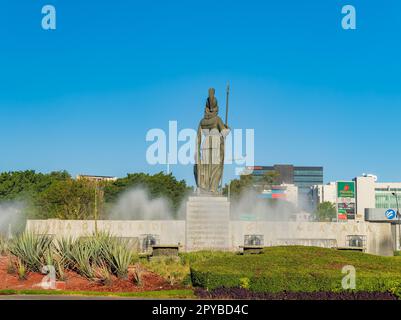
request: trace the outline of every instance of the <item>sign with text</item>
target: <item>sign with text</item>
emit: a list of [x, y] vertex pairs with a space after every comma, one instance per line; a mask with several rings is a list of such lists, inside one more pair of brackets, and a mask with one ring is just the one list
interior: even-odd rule
[[356, 212], [355, 207], [355, 182], [351, 181], [337, 181], [337, 213], [339, 221], [354, 220]]
[[338, 182], [337, 183], [337, 197], [340, 198], [355, 198], [355, 183], [352, 181], [340, 181]]
[[[337, 206], [338, 215], [345, 216], [347, 220], [351, 219], [351, 220], [355, 218], [355, 204], [353, 203], [338, 203]], [[340, 217], [339, 218], [340, 220]]]

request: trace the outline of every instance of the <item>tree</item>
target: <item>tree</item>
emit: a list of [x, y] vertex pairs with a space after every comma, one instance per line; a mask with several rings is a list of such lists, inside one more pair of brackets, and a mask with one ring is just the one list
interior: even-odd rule
[[10, 202], [21, 201], [24, 205], [23, 214], [29, 218], [94, 219], [95, 203], [95, 197], [97, 201], [96, 206], [99, 217], [105, 217], [106, 208], [114, 203], [123, 192], [130, 188], [141, 187], [148, 191], [151, 198], [164, 197], [171, 203], [172, 211], [177, 212], [182, 202], [192, 189], [186, 185], [184, 180], [179, 181], [171, 174], [160, 173], [153, 175], [142, 173], [129, 174], [125, 177], [118, 179], [114, 182], [94, 182], [86, 179], [74, 180], [66, 171], [52, 172], [48, 174], [37, 173], [32, 170], [0, 173], [0, 202]]
[[319, 203], [315, 212], [316, 217], [318, 221], [331, 221], [336, 218], [336, 208], [334, 203], [326, 201], [326, 202]]
[[110, 204], [116, 201], [123, 192], [129, 189], [138, 187], [146, 189], [149, 192], [150, 198], [164, 197], [170, 202], [173, 212], [176, 214], [182, 202], [192, 189], [186, 185], [184, 180], [179, 181], [171, 174], [165, 174], [161, 172], [153, 175], [141, 173], [128, 174], [126, 177], [118, 179], [116, 181], [106, 185], [104, 189], [104, 195], [106, 203]]
[[51, 186], [41, 193], [37, 203], [43, 212], [38, 214], [41, 218], [48, 217], [63, 219], [94, 219], [95, 185], [84, 180], [77, 180], [69, 179], [64, 181], [54, 181]]
[[280, 173], [276, 171], [268, 171], [264, 173], [262, 177], [263, 189], [269, 188], [270, 189], [274, 184], [278, 184], [279, 182]]
[[44, 211], [38, 203], [41, 193], [51, 186], [54, 181], [64, 181], [71, 178], [67, 171], [62, 171], [52, 172], [48, 174], [36, 173], [33, 169], [24, 171], [4, 172], [0, 174], [0, 201], [3, 203], [17, 203], [21, 208], [20, 214], [27, 217], [39, 217], [44, 215]]
[[60, 181], [70, 179], [71, 177], [66, 171], [52, 172], [48, 174], [37, 173], [33, 170], [25, 170], [27, 171], [4, 172], [0, 174], [0, 200], [16, 200], [20, 199], [27, 200], [31, 200], [38, 194], [50, 186], [53, 181]]
[[227, 196], [228, 194], [228, 190], [230, 187], [230, 198], [239, 198], [244, 191], [248, 189], [251, 189], [253, 185], [253, 179], [252, 175], [242, 175], [241, 174], [240, 179], [235, 179], [230, 181], [229, 184], [226, 184], [223, 189], [223, 195]]

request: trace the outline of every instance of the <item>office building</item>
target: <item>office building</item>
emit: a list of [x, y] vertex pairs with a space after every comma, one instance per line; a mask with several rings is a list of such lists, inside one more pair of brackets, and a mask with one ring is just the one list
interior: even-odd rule
[[323, 185], [323, 166], [297, 166], [285, 164], [277, 164], [272, 166], [259, 166], [247, 167], [247, 170], [252, 174], [254, 182], [257, 185], [263, 184], [263, 176], [269, 172], [278, 172], [278, 177], [276, 182], [278, 186], [283, 184], [296, 186], [298, 190], [298, 205], [302, 208], [310, 211], [313, 207], [310, 194], [312, 185]]

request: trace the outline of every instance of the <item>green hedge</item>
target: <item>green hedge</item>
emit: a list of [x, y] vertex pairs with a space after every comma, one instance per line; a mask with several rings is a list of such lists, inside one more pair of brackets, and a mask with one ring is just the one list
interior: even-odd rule
[[345, 274], [341, 273], [344, 265], [354, 265], [356, 272], [356, 291], [381, 292], [388, 291], [397, 295], [401, 295], [401, 257], [383, 257], [357, 252], [342, 251], [313, 247], [289, 246], [287, 247], [272, 247], [264, 249], [263, 254], [257, 255], [238, 255], [232, 254], [219, 257], [214, 256], [191, 264], [191, 277], [193, 285], [202, 287], [210, 290], [222, 287], [230, 288], [235, 287], [242, 287], [252, 291], [273, 293], [282, 292], [310, 292], [325, 291], [338, 292], [343, 291], [341, 282]]

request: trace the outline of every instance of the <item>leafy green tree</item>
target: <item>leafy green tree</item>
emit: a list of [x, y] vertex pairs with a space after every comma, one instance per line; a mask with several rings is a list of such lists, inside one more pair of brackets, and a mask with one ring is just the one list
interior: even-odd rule
[[40, 195], [37, 203], [41, 210], [37, 215], [38, 217], [45, 218], [74, 219], [93, 219], [94, 215], [95, 185], [84, 180], [77, 180], [69, 179], [62, 181], [55, 181], [45, 190]]
[[151, 198], [164, 197], [171, 202], [171, 205], [174, 212], [177, 212], [182, 202], [192, 189], [186, 185], [184, 180], [179, 181], [171, 174], [165, 174], [162, 172], [152, 175], [141, 173], [128, 174], [126, 177], [118, 179], [116, 181], [106, 185], [104, 191], [105, 202], [110, 204], [116, 201], [121, 194], [125, 191], [137, 187], [145, 188], [148, 191]]
[[52, 172], [48, 174], [37, 173], [32, 170], [8, 172], [0, 173], [0, 205], [4, 210], [4, 215], [0, 218], [4, 221], [0, 232], [8, 232], [9, 224], [13, 232], [19, 232], [25, 229], [25, 224], [26, 218], [42, 217], [45, 212], [38, 204], [41, 193], [45, 190], [55, 181], [64, 181], [71, 178], [67, 171]]
[[223, 189], [223, 195], [228, 196], [228, 191], [230, 188], [230, 198], [239, 198], [244, 191], [253, 187], [253, 177], [250, 175], [242, 175], [241, 174], [240, 179], [235, 179], [230, 181], [230, 183], [225, 185]]
[[272, 186], [279, 183], [279, 181], [280, 173], [276, 171], [268, 171], [264, 173], [262, 177], [262, 181], [263, 189], [271, 189]]
[[319, 204], [316, 209], [315, 214], [318, 221], [331, 221], [336, 218], [336, 208], [334, 203], [326, 201]]
[[26, 171], [4, 172], [0, 174], [0, 200], [16, 200], [20, 199], [27, 200], [27, 199], [32, 200], [38, 194], [50, 186], [53, 181], [63, 181], [71, 178], [69, 174], [65, 171], [56, 172], [52, 172], [48, 174], [37, 173], [33, 170], [28, 170]]
[[105, 218], [105, 213], [107, 206], [111, 206], [123, 192], [131, 188], [140, 187], [148, 190], [151, 198], [164, 197], [171, 202], [171, 206], [174, 212], [177, 212], [180, 205], [187, 195], [192, 189], [187, 186], [184, 180], [179, 181], [171, 174], [167, 175], [161, 172], [154, 175], [139, 173], [130, 174], [114, 182], [95, 182], [84, 179], [74, 180], [66, 171], [54, 172], [47, 174], [37, 173], [32, 170], [23, 171], [7, 172], [0, 173], [0, 202], [20, 201], [24, 202], [24, 215], [31, 218], [93, 219], [94, 215], [95, 197], [99, 218]]

